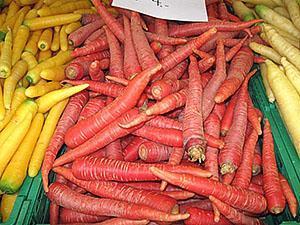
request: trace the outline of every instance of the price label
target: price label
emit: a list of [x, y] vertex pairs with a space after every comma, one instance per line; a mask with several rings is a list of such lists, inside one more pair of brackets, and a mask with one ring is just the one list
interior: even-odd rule
[[199, 22], [208, 21], [207, 13], [206, 11], [205, 0], [113, 0], [112, 5], [118, 7], [128, 9], [142, 13], [151, 16], [158, 18], [171, 20]]

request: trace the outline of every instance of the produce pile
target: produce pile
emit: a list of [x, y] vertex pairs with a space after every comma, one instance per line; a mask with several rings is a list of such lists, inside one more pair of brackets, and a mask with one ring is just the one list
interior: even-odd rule
[[[21, 100], [14, 113], [14, 117], [0, 134], [8, 138], [15, 121], [19, 121], [20, 135], [14, 151], [9, 149], [11, 160], [5, 154], [8, 164], [0, 181], [0, 188], [5, 192], [12, 192], [15, 184], [7, 182], [12, 178], [7, 176], [3, 179], [5, 172], [22, 145], [29, 145], [36, 149], [40, 141], [43, 146], [34, 159], [35, 149], [29, 165], [28, 172], [30, 176], [36, 175], [41, 167], [44, 189], [50, 201], [50, 224], [175, 224], [261, 224], [261, 220], [268, 214], [279, 214], [288, 206], [292, 216], [296, 217], [298, 204], [293, 192], [284, 176], [278, 172], [270, 123], [253, 104], [248, 92], [249, 81], [256, 71], [251, 69], [254, 62], [264, 62], [264, 58], [254, 55], [249, 47], [250, 43], [266, 44], [259, 35], [262, 29], [257, 25], [262, 19], [254, 19], [243, 22], [227, 10], [225, 3], [215, 0], [206, 1], [210, 22], [190, 23], [162, 20], [123, 9], [110, 7], [108, 2], [104, 4], [98, 0], [91, 0], [98, 13], [80, 15], [82, 27], [75, 27], [68, 37], [68, 43], [74, 50], [63, 49], [53, 56], [24, 73], [26, 80], [35, 85], [26, 89], [24, 97], [30, 88], [55, 82], [63, 87], [53, 88], [40, 94], [37, 99]], [[40, 9], [44, 16], [26, 20], [22, 23], [31, 30], [48, 29], [49, 25], [56, 26], [74, 22], [64, 19], [62, 24], [59, 19], [71, 16], [70, 6], [64, 8], [69, 15], [57, 15], [49, 21], [48, 13], [54, 13], [50, 7], [45, 6]], [[22, 164], [22, 171], [26, 173], [30, 158], [27, 147], [23, 154], [28, 162]], [[49, 185], [49, 171], [55, 171], [55, 181]], [[7, 45], [10, 32], [8, 28], [3, 47]], [[73, 7], [79, 7], [81, 1], [71, 1]], [[43, 128], [43, 113], [47, 115]], [[262, 148], [257, 141], [262, 138]], [[45, 83], [45, 79], [54, 81]], [[58, 154], [63, 148], [63, 155]]]
[[300, 121], [300, 62], [299, 58], [300, 52], [300, 8], [299, 3], [295, 0], [273, 0], [271, 1], [267, 0], [255, 5], [254, 11], [238, 0], [233, 2], [233, 7], [236, 13], [244, 20], [254, 19], [256, 15], [265, 21], [261, 25], [263, 32], [259, 35], [267, 43], [263, 44], [254, 42], [249, 44], [250, 48], [268, 60], [260, 65], [263, 77], [264, 84], [269, 101], [272, 103], [276, 100], [280, 113], [291, 136], [298, 154], [300, 157], [300, 127], [297, 125]]

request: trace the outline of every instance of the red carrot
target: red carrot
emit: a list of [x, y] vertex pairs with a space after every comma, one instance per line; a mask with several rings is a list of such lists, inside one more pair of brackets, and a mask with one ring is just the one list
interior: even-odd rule
[[210, 57], [201, 59], [198, 63], [198, 66], [201, 73], [203, 73], [210, 69], [214, 64], [215, 62], [215, 57], [213, 56]]
[[281, 174], [279, 172], [279, 178], [282, 189], [287, 202], [290, 210], [290, 212], [294, 218], [295, 218], [297, 214], [298, 204], [298, 203], [293, 191], [285, 177]]
[[254, 56], [253, 61], [255, 63], [264, 63], [266, 59], [267, 58], [265, 58], [261, 56]]
[[74, 85], [87, 84], [89, 84], [88, 90], [112, 97], [117, 97], [124, 91], [124, 87], [123, 86], [111, 83], [105, 83], [96, 81], [86, 80], [65, 80], [61, 82], [64, 83], [66, 83]]
[[253, 64], [253, 52], [247, 47], [242, 47], [241, 49], [235, 56], [232, 60], [228, 71], [228, 77], [218, 90], [218, 91], [215, 97], [215, 101], [218, 103], [225, 101], [226, 99], [235, 93], [242, 83], [246, 75], [250, 70]]
[[[168, 37], [168, 22], [165, 20], [156, 18], [155, 21], [155, 33], [163, 36], [164, 37]], [[161, 59], [165, 57], [174, 51], [174, 47], [171, 45], [167, 45], [165, 43], [162, 47], [161, 51], [158, 54], [158, 58]]]
[[268, 209], [271, 213], [278, 214], [284, 210], [285, 206], [285, 199], [283, 191], [280, 182], [276, 161], [274, 149], [274, 144], [269, 121], [265, 118], [265, 122], [263, 134], [263, 143], [262, 156], [263, 178], [263, 188], [268, 204]]
[[92, 153], [89, 155], [88, 156], [99, 158], [103, 158], [106, 157], [106, 148], [105, 147], [101, 149], [100, 149], [97, 151], [93, 153]]
[[112, 218], [114, 219], [109, 219], [98, 224], [93, 224], [96, 225], [146, 225], [150, 222], [147, 220], [132, 220], [120, 218]]
[[71, 208], [75, 211], [92, 215], [103, 216], [109, 216], [126, 218], [131, 219], [146, 219], [162, 221], [175, 221], [184, 219], [188, 218], [189, 214], [181, 214], [173, 215], [153, 209], [149, 207], [141, 205], [124, 202], [110, 199], [101, 198], [101, 199], [83, 195], [75, 192], [70, 189], [66, 186], [58, 183], [51, 184], [48, 196], [51, 200], [60, 205], [66, 208]]
[[233, 38], [239, 34], [239, 32], [238, 31], [230, 32], [222, 32], [218, 31], [214, 36], [203, 45], [200, 49], [201, 50], [207, 52], [208, 52], [216, 48], [216, 44], [218, 40], [222, 40], [230, 38]]
[[221, 217], [219, 222], [215, 222], [214, 220], [214, 216], [212, 211], [200, 209], [200, 208], [193, 207], [189, 207], [188, 206], [187, 211], [190, 215], [190, 216], [186, 221], [185, 219], [184, 224], [189, 225], [227, 225], [231, 224], [225, 217]]
[[259, 225], [261, 224], [259, 220], [259, 219], [247, 216], [235, 209], [229, 205], [212, 196], [209, 196], [209, 198], [216, 206], [221, 213], [223, 215], [230, 221], [234, 223], [234, 224], [249, 225]]
[[85, 40], [84, 44], [86, 45], [91, 43], [99, 38], [105, 38], [105, 32], [103, 28], [101, 28], [95, 31]]
[[49, 220], [51, 225], [57, 225], [59, 221], [59, 206], [52, 202], [50, 202], [49, 213], [50, 214], [49, 217], [50, 217]]
[[196, 58], [190, 55], [189, 76], [189, 83], [184, 114], [183, 125], [183, 146], [187, 151], [192, 161], [199, 161], [200, 162], [205, 160], [205, 151], [206, 145], [204, 137], [203, 125], [202, 110], [202, 96], [203, 92], [202, 87], [200, 74], [199, 72]]
[[76, 47], [82, 44], [87, 38], [90, 35], [95, 31], [100, 28], [104, 25], [104, 21], [102, 20], [96, 20], [83, 26], [73, 32], [68, 36], [69, 44], [72, 46]]
[[233, 121], [229, 131], [225, 138], [225, 147], [220, 151], [219, 158], [219, 162], [221, 169], [221, 174], [231, 173], [235, 171], [241, 163], [242, 157], [242, 150], [244, 143], [247, 124], [247, 89], [249, 81], [254, 74], [255, 74], [256, 70], [254, 70], [248, 74], [237, 96], [237, 100], [235, 108], [234, 107]]
[[261, 164], [262, 159], [261, 158], [260, 146], [257, 144], [256, 146], [253, 160], [252, 171], [253, 176], [256, 176], [257, 175], [262, 171]]
[[123, 160], [123, 156], [122, 149], [120, 141], [120, 139], [117, 139], [106, 146], [106, 157], [110, 159]]
[[128, 181], [144, 181], [157, 180], [159, 179], [150, 172], [150, 167], [156, 166], [154, 167], [160, 168], [164, 170], [168, 170], [179, 173], [188, 173], [192, 174], [196, 176], [203, 176], [208, 177], [212, 174], [204, 170], [190, 166], [177, 165], [159, 164], [153, 164], [137, 163], [121, 161], [103, 158], [84, 157], [77, 159], [73, 162], [72, 171], [73, 174], [76, 178], [84, 180], [111, 180], [127, 182]]
[[65, 73], [66, 77], [72, 80], [79, 80], [81, 79], [88, 74], [88, 68], [90, 63], [88, 61], [80, 63], [74, 62], [73, 62], [66, 66], [65, 71]]
[[212, 209], [212, 205], [210, 200], [208, 199], [190, 199], [188, 200], [179, 202], [180, 212], [186, 212], [188, 208], [194, 207], [200, 209], [204, 210], [208, 210], [211, 211]]
[[139, 156], [138, 152], [139, 148], [140, 145], [146, 141], [145, 139], [139, 137], [135, 137], [126, 147], [123, 152], [124, 156], [124, 160], [127, 161], [133, 161], [137, 160]]
[[108, 76], [105, 76], [106, 79], [110, 81], [112, 81], [118, 84], [120, 84], [124, 86], [127, 86], [129, 84], [129, 80], [128, 80], [125, 78], [116, 77], [107, 75]]
[[184, 60], [169, 71], [164, 74], [163, 78], [166, 79], [172, 80], [176, 80], [180, 79], [186, 70], [188, 66], [188, 64], [187, 60]]
[[121, 47], [117, 39], [108, 27], [104, 26], [104, 30], [105, 30], [109, 47], [110, 51], [110, 61], [111, 63], [109, 68], [109, 72], [111, 76], [121, 77], [122, 78], [124, 77], [123, 68], [123, 51], [122, 53]]
[[163, 194], [173, 198], [177, 200], [184, 200], [192, 198], [196, 195], [195, 194], [191, 192], [186, 191], [182, 190], [184, 191], [174, 191], [160, 192]]
[[189, 23], [181, 25], [175, 25], [169, 28], [169, 34], [170, 36], [179, 37], [184, 37], [198, 35], [214, 27], [219, 31], [239, 31], [249, 27], [255, 24], [255, 23], [262, 22], [262, 20], [260, 19], [256, 19], [254, 20], [243, 22], [238, 22], [234, 23], [226, 21], [215, 20], [207, 22], [191, 23]]
[[259, 136], [260, 135], [262, 134], [261, 126], [260, 121], [261, 123], [261, 118], [259, 118], [258, 112], [257, 112], [255, 107], [253, 105], [251, 98], [248, 92], [247, 104], [248, 102], [247, 116], [248, 120], [251, 124], [254, 129], [255, 129]]
[[232, 123], [234, 110], [236, 105], [237, 99], [237, 95], [234, 95], [229, 102], [226, 108], [226, 109], [223, 119], [222, 117], [221, 128], [221, 134], [222, 136], [226, 136], [228, 131], [230, 128]]
[[161, 116], [157, 116], [155, 117], [146, 123], [146, 125], [151, 126], [163, 128], [168, 128], [182, 130], [182, 123], [178, 121], [167, 117]]
[[88, 56], [81, 56], [76, 58], [71, 62], [77, 62], [77, 63], [88, 61], [88, 62], [92, 62], [96, 60], [100, 60], [101, 61], [102, 59], [109, 58], [110, 56], [110, 52], [108, 50], [104, 50], [104, 51], [99, 52], [87, 55]]
[[123, 17], [124, 27], [125, 38], [124, 41], [124, 74], [125, 78], [130, 80], [139, 73], [141, 72], [141, 67], [138, 60], [136, 52], [134, 47], [131, 30], [130, 26], [130, 22], [128, 18], [127, 17]]
[[72, 174], [71, 170], [60, 167], [53, 169], [59, 174], [63, 175], [66, 179], [85, 189], [89, 192], [95, 195], [100, 197], [113, 199], [127, 202], [132, 203], [144, 205], [165, 212], [173, 212], [178, 211], [178, 207], [175, 200], [170, 197], [160, 194], [156, 191], [144, 190], [137, 189], [133, 187], [128, 186], [125, 184], [115, 182], [101, 181], [88, 181], [80, 180], [76, 178]]
[[69, 130], [66, 135], [65, 141], [68, 146], [73, 147], [77, 146], [90, 138], [97, 132], [105, 126], [124, 113], [129, 109], [135, 106], [139, 99], [147, 84], [151, 78], [155, 73], [161, 69], [161, 65], [157, 63], [157, 65], [146, 70], [142, 72], [138, 75], [130, 82], [128, 86], [124, 88], [123, 92], [124, 94], [119, 96], [110, 104], [97, 113], [93, 116], [86, 120], [82, 120]]
[[94, 22], [96, 20], [101, 20], [101, 17], [97, 14], [83, 14], [81, 20], [81, 24], [84, 25]]
[[226, 64], [225, 59], [224, 46], [222, 41], [218, 41], [216, 53], [216, 69], [214, 74], [212, 78], [208, 83], [205, 88], [203, 92], [203, 101], [202, 105], [203, 111], [203, 119], [205, 120], [208, 116], [214, 107], [214, 105], [215, 105], [213, 100], [217, 92], [217, 91], [226, 77]]
[[58, 152], [61, 148], [64, 143], [64, 137], [68, 129], [76, 123], [79, 117], [81, 110], [88, 100], [88, 91], [83, 91], [70, 98], [70, 100], [61, 117], [58, 123], [55, 131], [52, 137], [47, 149], [45, 153], [44, 160], [42, 166], [42, 171], [43, 185], [45, 192], [48, 192], [48, 174], [52, 168], [53, 164]]
[[243, 210], [250, 212], [256, 213], [260, 213], [264, 211], [267, 206], [266, 199], [261, 195], [246, 190], [241, 188], [223, 184], [219, 182], [214, 180], [195, 176], [187, 174], [183, 174], [179, 172], [174, 173], [165, 171], [154, 167], [150, 168], [152, 173], [161, 179], [165, 180], [170, 183], [174, 185], [178, 186], [187, 190], [203, 196], [207, 196], [212, 195], [234, 207]]
[[153, 33], [149, 32], [145, 32], [146, 37], [147, 37], [150, 42], [155, 41], [157, 41], [164, 45], [179, 45], [187, 43], [187, 40], [183, 38], [177, 38], [165, 36], [161, 34]]
[[[123, 18], [126, 17], [129, 19], [131, 19], [131, 11], [126, 9], [122, 8], [115, 7], [115, 8], [119, 13], [123, 15]], [[145, 31], [148, 31], [148, 28], [143, 18], [141, 17], [140, 19], [141, 25]], [[125, 37], [126, 39], [126, 33], [124, 30]], [[124, 29], [125, 31], [125, 28]]]
[[232, 185], [237, 186], [244, 188], [248, 188], [249, 185], [251, 180], [252, 174], [252, 166], [255, 149], [256, 144], [258, 139], [258, 134], [252, 127], [250, 135], [247, 138], [244, 146], [243, 153], [242, 161], [236, 172], [235, 178], [234, 179]]
[[250, 191], [253, 191], [262, 195], [264, 195], [263, 187], [259, 185], [255, 184], [251, 182], [248, 188]]
[[140, 22], [140, 17], [138, 13], [134, 12], [132, 12], [131, 19], [131, 27], [132, 37], [134, 45], [138, 58], [140, 64], [143, 70], [144, 70], [153, 66], [158, 63], [158, 61], [153, 51], [150, 46], [142, 28]]
[[[203, 89], [204, 89], [212, 77], [214, 75], [210, 72], [204, 72], [206, 73], [202, 73], [201, 76], [202, 85]], [[199, 63], [198, 66], [199, 68]], [[200, 68], [199, 69], [200, 71]]]
[[103, 82], [104, 80], [104, 76], [105, 76], [103, 71], [101, 69], [100, 65], [100, 61], [96, 60], [92, 62], [89, 67], [89, 75], [92, 80], [99, 81]]
[[109, 28], [119, 40], [119, 42], [120, 40], [123, 44], [125, 37], [124, 31], [122, 26], [117, 19], [112, 16], [113, 15], [109, 13], [106, 8], [101, 1], [97, 0], [92, 0], [92, 2], [100, 16]]
[[215, 104], [214, 108], [212, 112], [213, 113], [215, 113], [219, 118], [219, 120], [223, 120], [222, 119], [225, 113], [226, 109], [226, 107], [224, 103], [220, 104]]
[[216, 8], [217, 8], [216, 4], [209, 4], [211, 5], [207, 5], [207, 13], [210, 21], [211, 18], [218, 18], [218, 16]]
[[[218, 163], [218, 154], [219, 150], [217, 148], [209, 147], [209, 145], [206, 149], [205, 156], [206, 160], [205, 161], [205, 169], [211, 172], [214, 179], [219, 180]], [[204, 124], [204, 128], [206, 133], [213, 136], [217, 138], [219, 138], [220, 128], [220, 120], [216, 114], [215, 113], [211, 113], [205, 121]]]
[[222, 179], [221, 179], [223, 184], [230, 185], [234, 179], [235, 175], [235, 172], [231, 173], [229, 173], [222, 175]]
[[259, 186], [263, 185], [262, 175], [260, 173], [259, 175], [253, 176], [251, 180], [252, 183], [254, 184], [261, 185]]
[[229, 20], [228, 15], [229, 14], [227, 10], [226, 6], [224, 2], [220, 2], [218, 5], [218, 14], [220, 19], [223, 20], [227, 21]]
[[60, 223], [67, 223], [65, 224], [74, 223], [89, 223], [100, 222], [105, 220], [109, 218], [105, 216], [98, 216], [90, 215], [74, 211], [70, 209], [64, 208], [63, 207], [60, 211]]
[[85, 45], [85, 46], [79, 48], [75, 48], [72, 52], [71, 55], [74, 57], [89, 55], [90, 54], [100, 52], [109, 48], [108, 43], [106, 39], [99, 38], [90, 43]]
[[151, 163], [163, 161], [168, 160], [173, 149], [174, 148], [152, 142], [147, 141], [147, 142], [142, 143], [139, 147], [139, 156], [143, 161]]
[[162, 49], [162, 47], [163, 47], [161, 43], [157, 41], [154, 41], [150, 43], [150, 46], [154, 53], [154, 54], [158, 54]]
[[234, 46], [226, 52], [226, 57], [225, 55], [226, 62], [228, 62], [232, 60], [232, 59], [237, 53], [241, 48], [246, 40], [247, 40], [248, 37], [247, 36], [240, 41]]

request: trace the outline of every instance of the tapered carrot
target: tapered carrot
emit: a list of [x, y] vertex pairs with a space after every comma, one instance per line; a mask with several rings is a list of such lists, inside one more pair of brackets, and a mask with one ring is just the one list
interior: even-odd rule
[[75, 57], [88, 55], [94, 53], [100, 52], [109, 48], [108, 43], [106, 39], [98, 38], [96, 40], [91, 43], [84, 45], [86, 46], [75, 48], [72, 52], [72, 56]]
[[99, 29], [94, 32], [85, 40], [84, 44], [89, 44], [98, 39], [99, 38], [105, 38], [105, 32], [103, 28], [103, 27]]
[[157, 116], [155, 117], [146, 123], [146, 125], [157, 127], [164, 128], [170, 128], [175, 129], [182, 130], [182, 123], [177, 120], [173, 119], [163, 116]]
[[274, 144], [269, 121], [266, 118], [263, 133], [263, 143], [262, 156], [263, 178], [263, 188], [268, 204], [268, 210], [272, 213], [276, 214], [280, 213], [284, 210], [286, 202], [282, 188], [280, 182], [276, 161], [274, 149]]
[[247, 114], [248, 121], [249, 121], [258, 134], [259, 135], [263, 134], [262, 133], [261, 126], [260, 121], [261, 123], [261, 118], [258, 117], [260, 117], [258, 112], [254, 106], [253, 107], [253, 103], [249, 94], [248, 93], [247, 105], [248, 109], [246, 110], [248, 111]]
[[140, 17], [138, 13], [134, 12], [132, 12], [131, 21], [131, 27], [132, 37], [134, 45], [137, 55], [138, 59], [143, 70], [144, 70], [156, 64], [158, 61], [153, 51], [150, 46], [142, 28], [140, 22]]
[[190, 55], [189, 76], [189, 80], [188, 93], [187, 93], [185, 109], [183, 123], [183, 143], [184, 147], [187, 151], [192, 161], [199, 161], [200, 162], [205, 160], [205, 152], [206, 144], [204, 138], [203, 124], [202, 111], [202, 96], [203, 92], [202, 87], [200, 74], [199, 72], [196, 58]]
[[102, 3], [101, 1], [97, 0], [92, 0], [93, 5], [95, 6], [100, 16], [106, 24], [111, 30], [114, 34], [119, 40], [119, 41], [124, 42], [125, 38], [124, 30], [122, 26], [117, 19], [116, 19], [108, 12], [106, 8]]
[[187, 43], [187, 40], [183, 38], [176, 38], [165, 36], [161, 34], [148, 32], [145, 32], [146, 36], [150, 42], [153, 41], [157, 41], [164, 45], [179, 45]]
[[239, 43], [234, 46], [229, 50], [226, 53], [226, 57], [225, 55], [226, 62], [228, 62], [232, 60], [232, 59], [237, 53], [241, 48], [247, 39], [249, 37], [247, 36], [243, 38]]
[[228, 71], [228, 77], [224, 83], [220, 86], [217, 93], [215, 97], [215, 102], [219, 103], [224, 101], [229, 97], [235, 93], [242, 83], [246, 75], [250, 70], [253, 64], [253, 56], [254, 56], [251, 50], [247, 47], [242, 47], [241, 49], [235, 56], [232, 60]]
[[248, 136], [244, 146], [243, 153], [242, 161], [236, 172], [235, 177], [232, 183], [233, 186], [238, 186], [244, 188], [248, 188], [251, 180], [252, 174], [252, 165], [255, 149], [256, 144], [258, 139], [258, 135], [256, 131], [252, 128], [250, 128], [251, 132], [249, 136]]
[[21, 55], [23, 51], [29, 36], [30, 30], [29, 32], [29, 28], [23, 25], [21, 25], [18, 30], [13, 42], [12, 49], [12, 65], [16, 65], [15, 64], [21, 57]]
[[162, 49], [163, 45], [162, 47], [162, 44], [156, 41], [154, 41], [150, 43], [150, 47], [153, 51], [154, 54], [158, 54]]
[[252, 175], [255, 176], [259, 174], [262, 170], [261, 166], [262, 168], [261, 161], [262, 161], [261, 157], [261, 153], [260, 146], [257, 144], [255, 148], [254, 159], [253, 157], [252, 171]]
[[146, 218], [151, 220], [166, 221], [175, 221], [184, 219], [188, 218], [189, 214], [181, 214], [173, 215], [162, 212], [149, 207], [136, 204], [131, 204], [121, 201], [103, 198], [101, 199], [80, 194], [72, 190], [66, 186], [55, 182], [50, 187], [48, 197], [57, 204], [66, 208], [71, 208], [79, 212], [94, 215], [100, 216], [104, 215], [109, 216], [115, 216], [132, 219], [144, 219]]
[[5, 37], [4, 43], [2, 49], [1, 49], [0, 68], [0, 77], [2, 78], [6, 78], [10, 76], [11, 74], [12, 58], [12, 41], [13, 43], [12, 37], [12, 33], [11, 29], [9, 29]]
[[107, 26], [106, 28], [106, 26], [103, 27], [106, 33], [108, 43], [110, 52], [110, 61], [111, 63], [109, 68], [109, 72], [111, 76], [121, 77], [122, 78], [124, 77], [123, 68], [123, 53], [117, 39]]
[[218, 41], [217, 45], [216, 56], [216, 69], [214, 75], [210, 81], [208, 83], [203, 91], [203, 101], [202, 105], [203, 109], [203, 119], [205, 120], [213, 109], [214, 105], [213, 99], [214, 99], [217, 92], [222, 83], [226, 78], [226, 64], [225, 59], [224, 46], [222, 41]]
[[258, 194], [241, 188], [223, 184], [219, 182], [214, 180], [201, 177], [197, 177], [189, 174], [184, 174], [176, 172], [168, 172], [154, 167], [150, 168], [150, 169], [153, 174], [161, 179], [165, 180], [170, 183], [174, 185], [178, 186], [187, 190], [203, 196], [207, 196], [212, 195], [217, 198], [236, 208], [247, 211], [247, 212], [260, 213], [265, 211], [267, 206], [266, 200], [263, 196]]
[[295, 218], [297, 214], [298, 204], [298, 203], [293, 191], [285, 177], [281, 174], [279, 172], [279, 178], [282, 189], [287, 202], [291, 213], [294, 218]]
[[[178, 165], [174, 165], [162, 164], [156, 163], [152, 164], [128, 162], [110, 159], [103, 158], [87, 157], [77, 159], [73, 162], [72, 169], [72, 174], [77, 178], [83, 180], [104, 180], [124, 181], [122, 182], [131, 181], [152, 181], [159, 179], [151, 173], [150, 168], [154, 166], [163, 170], [169, 170], [173, 172], [182, 173], [192, 174], [196, 176], [205, 177], [209, 177], [211, 174], [208, 172], [197, 167], [192, 166]], [[91, 173], [89, 172], [94, 171]]]
[[46, 150], [42, 167], [42, 173], [43, 185], [45, 192], [48, 192], [48, 175], [51, 169], [56, 157], [58, 152], [63, 144], [64, 136], [66, 132], [69, 128], [75, 124], [79, 117], [80, 112], [88, 100], [88, 95], [87, 91], [83, 91], [71, 97], [59, 121], [49, 144]]
[[[168, 35], [168, 23], [167, 21], [162, 19], [157, 19], [156, 17], [155, 22], [155, 33], [164, 36], [162, 37], [167, 37]], [[164, 44], [158, 54], [158, 58], [161, 59], [168, 55], [174, 51], [174, 47], [173, 46]]]
[[101, 98], [103, 97], [97, 97], [93, 98], [90, 98], [89, 100], [83, 108], [79, 116], [78, 121], [83, 120], [87, 118], [88, 118], [93, 115], [97, 112], [102, 108], [105, 107], [105, 101]]
[[247, 216], [241, 212], [240, 212], [229, 205], [212, 196], [209, 197], [209, 198], [217, 207], [220, 212], [230, 221], [236, 224], [247, 225], [259, 225], [261, 224], [259, 220], [259, 219]]
[[180, 79], [186, 70], [188, 66], [188, 64], [187, 60], [185, 60], [181, 62], [173, 68], [164, 74], [163, 78], [166, 79], [172, 80], [176, 80]]
[[127, 202], [132, 203], [145, 205], [165, 212], [171, 212], [177, 209], [177, 205], [175, 200], [167, 196], [157, 193], [159, 192], [148, 190], [143, 190], [128, 186], [124, 184], [116, 182], [106, 181], [91, 181], [79, 180], [73, 175], [71, 170], [63, 167], [57, 167], [53, 169], [57, 173], [63, 176], [68, 180], [73, 183], [83, 188], [89, 192], [95, 195], [100, 197], [113, 199]]
[[226, 110], [223, 118], [221, 124], [221, 134], [222, 136], [226, 136], [227, 133], [230, 128], [232, 123], [234, 110], [237, 100], [237, 95], [234, 95], [229, 102], [226, 108]]
[[[77, 146], [85, 141], [91, 137], [105, 126], [111, 122], [116, 118], [129, 109], [135, 106], [140, 97], [141, 94], [149, 81], [154, 74], [161, 69], [161, 65], [157, 63], [157, 65], [142, 72], [134, 78], [124, 90], [125, 94], [117, 97], [113, 102], [93, 116], [86, 120], [83, 120], [76, 125], [67, 132], [65, 140], [66, 144], [73, 147]], [[88, 124], [88, 126], [83, 126], [83, 124]], [[80, 130], [80, 134], [76, 131]], [[89, 121], [93, 121], [92, 123]]]

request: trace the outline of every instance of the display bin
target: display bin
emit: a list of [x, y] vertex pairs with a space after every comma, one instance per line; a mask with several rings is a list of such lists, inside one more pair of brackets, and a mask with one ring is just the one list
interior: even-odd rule
[[[275, 105], [268, 102], [264, 91], [264, 89], [260, 75], [259, 72], [251, 79], [249, 90], [255, 106], [259, 108], [269, 120], [271, 125], [275, 142], [275, 148], [279, 171], [287, 178], [295, 193], [299, 203], [300, 201], [300, 161], [294, 147], [282, 121]], [[23, 219], [24, 223], [17, 223], [24, 225], [30, 224], [45, 225], [49, 224], [49, 203], [42, 188], [41, 178], [40, 173], [35, 180], [36, 181], [29, 192], [30, 196], [29, 200], [24, 200], [22, 206], [22, 210], [17, 210], [21, 216], [25, 213]], [[299, 215], [300, 211], [298, 208], [298, 217], [293, 219], [287, 208], [283, 213], [277, 216], [267, 216], [264, 221], [269, 225], [299, 225], [300, 218]]]

